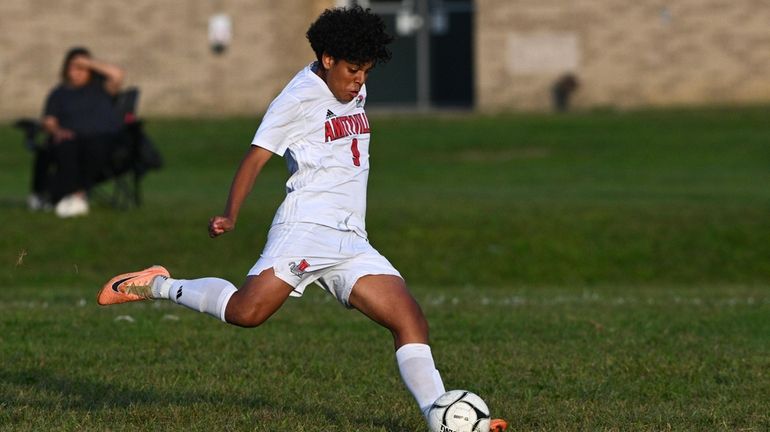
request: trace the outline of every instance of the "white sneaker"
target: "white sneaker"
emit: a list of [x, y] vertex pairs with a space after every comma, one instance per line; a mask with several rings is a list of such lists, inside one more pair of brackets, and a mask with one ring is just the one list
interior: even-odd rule
[[87, 215], [89, 212], [89, 205], [87, 200], [79, 194], [73, 194], [65, 197], [56, 204], [55, 211], [56, 215], [61, 218], [67, 218]]
[[48, 211], [51, 209], [51, 205], [44, 199], [40, 195], [32, 193], [28, 196], [27, 201], [28, 209], [31, 211]]

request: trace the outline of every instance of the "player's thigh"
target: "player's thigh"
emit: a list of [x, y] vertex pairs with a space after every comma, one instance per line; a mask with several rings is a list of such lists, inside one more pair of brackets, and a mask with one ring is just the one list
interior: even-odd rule
[[367, 275], [358, 279], [350, 294], [349, 301], [350, 305], [359, 310], [369, 318], [392, 331], [396, 339], [397, 346], [407, 343], [428, 343], [428, 326], [423, 313], [419, 305], [408, 290], [404, 280], [400, 277], [393, 275]]
[[286, 282], [275, 276], [273, 269], [269, 268], [256, 275], [249, 275], [237, 292], [233, 294], [227, 306], [226, 313], [226, 320], [230, 323], [247, 326], [255, 326], [263, 322], [279, 309], [291, 293], [293, 288]]

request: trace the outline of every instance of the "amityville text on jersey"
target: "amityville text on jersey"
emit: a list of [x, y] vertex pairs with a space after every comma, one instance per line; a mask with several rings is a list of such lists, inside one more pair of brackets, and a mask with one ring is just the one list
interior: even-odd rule
[[368, 119], [365, 113], [352, 114], [354, 115], [335, 117], [328, 119], [325, 123], [325, 142], [333, 141], [347, 136], [370, 133], [370, 128]]

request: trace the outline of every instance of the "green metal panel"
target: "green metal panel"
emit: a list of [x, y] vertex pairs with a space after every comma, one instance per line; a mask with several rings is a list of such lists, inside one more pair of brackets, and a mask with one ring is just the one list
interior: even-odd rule
[[[416, 39], [414, 35], [408, 36], [396, 36], [395, 41], [390, 46], [393, 56], [390, 62], [376, 66], [369, 76], [367, 86], [369, 94], [368, 101], [369, 106], [412, 106], [417, 102], [416, 53]], [[381, 14], [387, 26], [389, 33], [395, 35], [395, 14]]]

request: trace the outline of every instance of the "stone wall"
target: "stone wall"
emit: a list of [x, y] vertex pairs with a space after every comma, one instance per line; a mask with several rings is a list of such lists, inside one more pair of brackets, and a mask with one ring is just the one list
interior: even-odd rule
[[[140, 115], [187, 116], [249, 115], [260, 113], [297, 70], [312, 60], [314, 56], [304, 36], [307, 27], [324, 8], [335, 5], [332, 0], [219, 0], [215, 1], [189, 0], [179, 1], [153, 0], [4, 0], [0, 4], [0, 118], [9, 119], [20, 116], [36, 116], [40, 114], [45, 96], [57, 82], [62, 60], [67, 49], [76, 45], [87, 46], [96, 57], [120, 65], [127, 73], [126, 84], [141, 87]], [[229, 14], [232, 20], [233, 40], [229, 50], [221, 56], [212, 55], [208, 42], [208, 19], [219, 11]]]
[[624, 0], [476, 0], [477, 105], [481, 110], [546, 109], [550, 106], [550, 87], [563, 72], [574, 72], [581, 86], [575, 94], [574, 104], [583, 107], [623, 107], [707, 104], [763, 103], [770, 101], [770, 5], [764, 0], [646, 0], [635, 2]]

